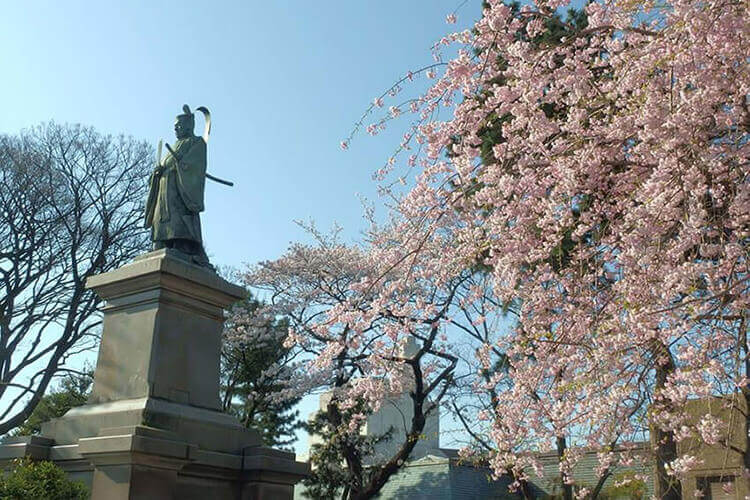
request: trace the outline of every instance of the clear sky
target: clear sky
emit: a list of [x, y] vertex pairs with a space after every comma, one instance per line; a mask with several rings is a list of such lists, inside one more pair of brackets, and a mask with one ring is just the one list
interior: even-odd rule
[[[430, 46], [446, 33], [467, 27], [480, 13], [480, 0], [467, 1], [458, 12], [458, 26], [445, 25], [445, 16], [462, 4], [462, 0], [236, 1], [4, 1], [0, 21], [0, 133], [13, 133], [47, 120], [92, 125], [101, 132], [130, 135], [156, 143], [160, 137], [173, 142], [173, 120], [183, 104], [209, 107], [214, 122], [209, 147], [209, 173], [235, 182], [233, 189], [207, 182], [206, 211], [202, 216], [206, 248], [214, 264], [237, 266], [279, 256], [289, 243], [306, 237], [292, 221], [313, 219], [323, 229], [338, 221], [351, 241], [365, 226], [358, 194], [377, 199], [371, 173], [385, 162], [399, 142], [397, 129], [374, 138], [360, 134], [345, 154], [338, 145], [372, 100], [408, 70], [431, 63]], [[315, 404], [308, 400], [302, 411], [306, 414]], [[202, 134], [202, 121], [197, 119], [196, 134]]]
[[[173, 142], [173, 120], [183, 104], [208, 106], [213, 116], [213, 131], [209, 147], [209, 173], [235, 181], [234, 189], [208, 182], [203, 220], [207, 250], [218, 264], [239, 264], [277, 257], [291, 241], [305, 237], [292, 220], [313, 218], [324, 228], [337, 220], [353, 238], [364, 225], [357, 193], [375, 198], [371, 175], [398, 144], [398, 134], [357, 137], [350, 151], [342, 153], [338, 145], [370, 102], [409, 69], [431, 62], [430, 45], [451, 29], [444, 17], [460, 4], [460, 0], [389, 1], [184, 1], [5, 2], [0, 20], [0, 96], [0, 133], [12, 133], [43, 121], [82, 123], [109, 133], [122, 133], [156, 143], [160, 137]], [[479, 13], [478, 1], [461, 9], [458, 20], [466, 22]], [[195, 132], [201, 134], [200, 119]]]

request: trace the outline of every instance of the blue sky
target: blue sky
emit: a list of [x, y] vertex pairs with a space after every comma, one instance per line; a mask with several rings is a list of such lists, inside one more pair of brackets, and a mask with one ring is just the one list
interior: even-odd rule
[[[0, 26], [1, 96], [0, 133], [12, 133], [43, 121], [82, 123], [109, 133], [122, 133], [156, 143], [160, 137], [173, 142], [172, 121], [184, 103], [207, 106], [213, 114], [213, 131], [209, 148], [209, 172], [236, 182], [233, 189], [209, 183], [203, 220], [207, 249], [217, 264], [235, 264], [277, 257], [291, 241], [305, 237], [292, 220], [313, 218], [324, 228], [337, 220], [351, 238], [364, 226], [358, 194], [376, 198], [371, 175], [397, 145], [400, 134], [385, 134], [374, 138], [359, 136], [346, 154], [338, 146], [370, 101], [409, 69], [431, 62], [430, 45], [453, 27], [445, 24], [445, 17], [461, 0], [312, 2], [299, 0], [255, 2], [177, 2], [171, 1], [85, 2], [11, 2], [4, 5]], [[458, 14], [464, 23], [480, 11], [467, 3]]]
[[[291, 242], [307, 237], [292, 221], [313, 219], [322, 229], [339, 222], [347, 239], [356, 240], [365, 223], [358, 194], [377, 201], [372, 174], [393, 152], [403, 130], [398, 127], [374, 138], [360, 134], [345, 154], [338, 145], [372, 100], [407, 71], [431, 63], [430, 46], [447, 32], [467, 27], [480, 14], [480, 0], [468, 2], [458, 11], [458, 26], [445, 25], [445, 16], [462, 4], [461, 0], [298, 1], [188, 2], [139, 0], [124, 2], [45, 1], [4, 3], [0, 26], [1, 96], [0, 133], [13, 133], [44, 121], [82, 123], [107, 133], [130, 135], [156, 143], [160, 137], [173, 142], [172, 121], [183, 105], [206, 106], [212, 111], [213, 127], [209, 150], [209, 172], [235, 182], [233, 189], [208, 182], [203, 220], [204, 239], [213, 263], [237, 266], [279, 256]], [[301, 410], [306, 415], [316, 404], [309, 398]]]

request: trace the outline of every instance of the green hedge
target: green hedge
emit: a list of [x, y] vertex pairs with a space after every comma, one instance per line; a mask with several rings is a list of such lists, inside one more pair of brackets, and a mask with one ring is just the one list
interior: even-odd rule
[[15, 461], [13, 469], [0, 476], [0, 499], [7, 500], [85, 500], [90, 497], [86, 487], [82, 482], [70, 480], [62, 470], [52, 462], [46, 461], [33, 461], [26, 458]]

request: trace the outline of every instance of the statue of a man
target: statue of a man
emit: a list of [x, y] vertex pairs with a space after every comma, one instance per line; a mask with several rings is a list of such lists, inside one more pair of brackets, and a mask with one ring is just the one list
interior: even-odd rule
[[[205, 139], [194, 135], [194, 115], [186, 104], [182, 113], [176, 117], [174, 128], [177, 140], [173, 148], [167, 144], [168, 153], [163, 161], [159, 161], [149, 179], [150, 189], [145, 212], [145, 227], [150, 228], [154, 249], [173, 248], [185, 254], [194, 263], [202, 266], [211, 267], [203, 246], [199, 213], [204, 210], [204, 193], [207, 165], [207, 144]], [[208, 111], [198, 107], [208, 117]]]

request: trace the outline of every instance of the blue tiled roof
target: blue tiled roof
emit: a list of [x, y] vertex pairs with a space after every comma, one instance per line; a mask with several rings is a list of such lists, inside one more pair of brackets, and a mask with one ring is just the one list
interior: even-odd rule
[[[391, 477], [381, 491], [378, 498], [385, 500], [395, 499], [422, 500], [477, 500], [518, 498], [508, 492], [509, 480], [504, 478], [497, 481], [492, 479], [487, 468], [460, 464], [455, 460], [442, 457], [433, 457], [429, 456], [404, 466], [398, 473]], [[299, 485], [295, 492], [295, 499], [305, 498], [301, 495], [301, 489]]]
[[[476, 466], [457, 460], [451, 450], [441, 450], [445, 456], [429, 456], [410, 462], [388, 480], [377, 498], [384, 500], [398, 499], [409, 500], [463, 500], [517, 499], [521, 496], [510, 493], [508, 489], [511, 479], [504, 477], [493, 481], [488, 467]], [[543, 454], [539, 456], [544, 466], [545, 478], [532, 477], [529, 486], [535, 498], [549, 498], [559, 494], [557, 484], [559, 473], [556, 456]], [[596, 478], [594, 471], [597, 464], [596, 453], [585, 453], [573, 472], [577, 483], [583, 486], [593, 486]], [[605, 484], [605, 488], [611, 483], [613, 478], [625, 472], [650, 473], [650, 464], [646, 463], [633, 468], [616, 467], [612, 476]], [[647, 498], [653, 494], [653, 486], [650, 481], [645, 485]], [[298, 485], [295, 491], [295, 499], [302, 499], [302, 486]]]

